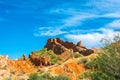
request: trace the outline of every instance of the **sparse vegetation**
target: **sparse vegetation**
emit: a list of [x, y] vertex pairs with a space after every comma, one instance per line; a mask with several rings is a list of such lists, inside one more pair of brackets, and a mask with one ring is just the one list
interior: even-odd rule
[[12, 74], [15, 74], [15, 71], [14, 70], [10, 70], [11, 75]]
[[23, 78], [19, 79], [22, 80], [26, 80]]
[[42, 48], [44, 49], [34, 52], [37, 53], [34, 55], [39, 56], [50, 56], [51, 60], [50, 62], [53, 64], [57, 63], [60, 59], [60, 57], [55, 54], [54, 53], [52, 50], [47, 50], [46, 48]]
[[42, 73], [39, 78], [39, 80], [53, 80], [54, 77], [49, 73]]
[[78, 64], [86, 64], [88, 61], [88, 59], [83, 57], [84, 58], [81, 58], [78, 62]]
[[39, 80], [39, 76], [38, 73], [33, 73], [29, 75], [29, 80]]
[[3, 80], [11, 80], [11, 78], [9, 77], [5, 78], [1, 79]]
[[54, 79], [55, 80], [70, 80], [70, 78], [68, 76], [64, 75], [57, 75], [59, 76], [55, 76]]
[[34, 74], [30, 74], [29, 79], [30, 80], [70, 80], [70, 78], [65, 75], [62, 75], [52, 76], [51, 73], [43, 73], [39, 75], [37, 74], [39, 73], [32, 73]]
[[74, 58], [84, 57], [83, 56], [83, 55], [77, 52], [75, 53], [73, 53]]
[[103, 52], [99, 54], [98, 58], [97, 58], [87, 65], [88, 67], [92, 69], [93, 70], [88, 73], [83, 74], [86, 75], [83, 77], [88, 77], [92, 80], [120, 80], [120, 37], [116, 38], [118, 39], [115, 38], [115, 43], [111, 43], [113, 44], [109, 43], [108, 45], [108, 42], [104, 49], [104, 52]]

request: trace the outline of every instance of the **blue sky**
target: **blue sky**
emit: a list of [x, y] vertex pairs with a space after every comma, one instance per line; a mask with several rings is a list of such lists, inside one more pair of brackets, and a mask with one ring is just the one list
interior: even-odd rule
[[120, 0], [69, 0], [0, 0], [0, 55], [9, 55], [10, 58], [15, 59], [19, 57], [23, 54], [27, 55], [31, 53], [31, 51], [38, 50], [44, 47], [48, 38], [52, 38], [59, 37], [64, 40], [71, 41], [75, 43], [76, 43], [81, 40], [85, 46], [89, 47], [87, 48], [99, 47], [100, 43], [99, 43], [102, 38], [113, 38], [114, 35], [118, 33], [117, 30], [120, 30]]

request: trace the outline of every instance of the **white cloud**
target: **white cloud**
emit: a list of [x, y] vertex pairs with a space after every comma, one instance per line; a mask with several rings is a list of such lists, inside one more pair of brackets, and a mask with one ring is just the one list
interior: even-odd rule
[[94, 29], [84, 30], [86, 29], [83, 30], [77, 29], [73, 29], [68, 32], [71, 34], [75, 34], [88, 33], [97, 32], [101, 32], [101, 29]]
[[[93, 14], [87, 13], [83, 13], [77, 12], [79, 13], [75, 12], [78, 13], [73, 15], [72, 16], [61, 21], [63, 23], [65, 23], [58, 27], [61, 29], [68, 27], [73, 27], [82, 25], [83, 21], [88, 20], [86, 19], [100, 18], [114, 18], [119, 19], [120, 18], [120, 14], [119, 16], [120, 12], [110, 13], [100, 14], [102, 15], [98, 14]], [[70, 14], [71, 14], [71, 13], [70, 12]]]
[[114, 18], [119, 19], [120, 17], [120, 11], [113, 12], [109, 12], [103, 13], [102, 14], [96, 13], [93, 11], [93, 13], [83, 12], [82, 13], [79, 9], [71, 8], [65, 9], [67, 8], [63, 9], [60, 8], [61, 9], [57, 8], [59, 9], [55, 9], [55, 12], [53, 9], [54, 13], [53, 11], [54, 14], [58, 13], [59, 10], [59, 13], [63, 14], [61, 13], [65, 14], [66, 12], [67, 15], [71, 15], [69, 17], [61, 20], [61, 24], [62, 23], [59, 27], [60, 27], [60, 29], [67, 27], [76, 26], [80, 25], [78, 26], [82, 25], [83, 21], [88, 20], [86, 19], [100, 18]]
[[102, 17], [115, 18], [120, 18], [120, 12], [116, 12], [112, 13], [107, 13], [103, 15], [102, 16]]
[[61, 29], [64, 29], [68, 27], [72, 27], [70, 26], [74, 27], [78, 25], [81, 25], [82, 21], [89, 18], [93, 17], [94, 15], [89, 14], [85, 13], [83, 14], [82, 12], [81, 14], [72, 16], [61, 21], [61, 25], [60, 26], [50, 27], [39, 27], [35, 33], [34, 32], [34, 36], [38, 37], [41, 36], [54, 36], [64, 34], [69, 33], [69, 31], [64, 31]]
[[[47, 13], [50, 14], [65, 14], [70, 16], [68, 17], [60, 20], [62, 21], [58, 22], [62, 25], [57, 25], [53, 27], [41, 27], [37, 30], [38, 31], [33, 34], [36, 36], [54, 36], [64, 34], [71, 34], [69, 33], [75, 34], [75, 33], [79, 34], [81, 32], [94, 32], [94, 30], [90, 31], [91, 30], [86, 31], [88, 30], [76, 30], [78, 31], [72, 30], [72, 29], [68, 31], [67, 29], [67, 31], [65, 30], [66, 31], [63, 30], [68, 28], [68, 27], [72, 28], [70, 27], [74, 28], [78, 26], [82, 25], [83, 21], [88, 20], [86, 19], [101, 18], [112, 18], [119, 19], [120, 17], [120, 11], [119, 11], [115, 9], [112, 11], [111, 9], [120, 7], [118, 4], [120, 3], [120, 1], [118, 0], [112, 1], [114, 0], [109, 0], [103, 1], [105, 0], [97, 1], [99, 0], [95, 0], [91, 2], [89, 2], [86, 4], [83, 5], [86, 6], [94, 6], [94, 8], [90, 10], [89, 11], [89, 7], [87, 10], [83, 11], [81, 11], [81, 7], [79, 10], [79, 8], [75, 8], [69, 7], [65, 8], [61, 7], [52, 9]], [[106, 23], [108, 25], [104, 26], [102, 27], [110, 26], [106, 28], [119, 28], [120, 26], [120, 21], [118, 20], [116, 21], [114, 21], [108, 24]], [[106, 11], [101, 11], [102, 10], [108, 10]], [[98, 11], [99, 9], [100, 11]], [[98, 30], [99, 32], [99, 29]]]
[[[50, 10], [49, 14], [59, 14], [68, 15], [69, 17], [62, 19], [61, 18], [60, 24], [62, 25], [57, 25], [53, 27], [41, 27], [39, 28], [37, 33], [33, 34], [36, 36], [51, 36], [62, 35], [69, 40], [70, 40], [76, 43], [77, 42], [81, 40], [82, 40], [84, 45], [88, 47], [98, 47], [102, 38], [108, 38], [112, 39], [115, 35], [116, 34], [118, 34], [118, 32], [113, 30], [117, 28], [120, 28], [120, 11], [120, 1], [118, 0], [103, 0], [99, 1], [97, 0], [93, 0], [95, 1], [91, 1], [86, 4], [82, 5], [84, 6], [83, 8], [87, 6], [88, 7], [93, 7], [92, 9], [90, 8], [84, 9], [86, 10], [79, 8], [72, 8], [71, 6], [66, 8], [65, 7], [55, 8], [51, 10]], [[107, 22], [105, 26], [100, 26], [104, 28], [96, 29], [86, 30], [82, 30], [80, 29], [76, 30], [75, 27], [82, 25], [83, 21], [84, 21], [88, 19], [94, 19], [97, 18], [109, 18], [118, 19], [108, 24]], [[64, 30], [68, 28], [69, 30]]]
[[81, 41], [84, 43], [82, 44], [90, 48], [96, 47], [100, 47], [100, 42], [102, 39], [103, 38], [111, 39], [112, 40], [117, 33], [118, 35], [118, 32], [116, 32], [110, 29], [106, 29], [102, 28], [103, 29], [99, 29], [103, 32], [101, 33], [96, 32], [84, 34], [76, 34], [78, 35], [74, 34], [69, 34], [65, 35], [65, 39], [66, 38], [69, 40], [73, 41], [75, 43], [79, 42], [77, 41]]
[[103, 13], [108, 12], [115, 12], [120, 10], [119, 6], [120, 8], [120, 1], [118, 0], [93, 0], [95, 1], [90, 1], [86, 4], [85, 5], [89, 7], [90, 6], [94, 7], [93, 10], [93, 11], [102, 12], [102, 13], [105, 12]]
[[79, 14], [75, 14], [75, 15], [70, 17], [63, 20], [64, 24], [63, 27], [67, 27], [74, 26], [81, 25], [82, 21], [86, 20], [87, 19], [95, 17], [96, 16], [91, 14], [85, 13], [81, 13]]
[[106, 25], [106, 27], [108, 27], [114, 29], [120, 29], [120, 20], [114, 20], [114, 21]]
[[[57, 26], [57, 25], [53, 27], [39, 27], [37, 31], [37, 32], [34, 33], [34, 36], [38, 36], [36, 37], [41, 36], [54, 36], [69, 33], [67, 34], [72, 33], [77, 33], [75, 32], [79, 33], [84, 31], [85, 32], [88, 30], [77, 30], [79, 31], [71, 30], [63, 31], [63, 29], [67, 29], [68, 27], [72, 28], [70, 27], [74, 28], [78, 26], [82, 25], [83, 21], [88, 20], [86, 19], [101, 18], [118, 18], [116, 19], [120, 18], [119, 12], [111, 13], [101, 14], [103, 15], [93, 14], [81, 12], [75, 12], [78, 14], [74, 14], [71, 16], [62, 20], [61, 21], [60, 23], [62, 24], [60, 25]], [[111, 28], [116, 29], [120, 28], [120, 20], [116, 20], [104, 26], [106, 27], [107, 25], [107, 28]], [[94, 30], [91, 31], [91, 33], [93, 31], [94, 33]], [[88, 31], [89, 32], [90, 32], [90, 30]], [[75, 11], [74, 9], [73, 11]]]
[[[54, 36], [64, 34], [69, 33], [73, 32], [71, 33], [75, 32], [79, 32], [83, 31], [81, 32], [85, 31], [85, 32], [88, 30], [79, 30], [77, 31], [73, 30], [65, 31], [61, 30], [64, 29], [68, 27], [76, 27], [82, 25], [83, 21], [87, 19], [94, 18], [104, 18], [102, 17], [107, 18], [120, 18], [120, 15], [119, 17], [118, 13], [109, 13], [101, 15], [90, 14], [86, 13], [79, 13], [81, 14], [77, 14], [68, 18], [61, 20], [61, 25], [53, 27], [39, 27], [37, 31], [37, 34], [35, 31], [34, 36], [38, 36], [36, 37], [41, 36]], [[106, 27], [116, 29], [120, 28], [120, 20], [116, 20], [106, 25], [105, 27], [108, 26]], [[94, 31], [93, 29], [91, 32]], [[88, 33], [90, 31], [89, 29]]]
[[67, 33], [66, 31], [63, 31], [58, 28], [59, 29], [57, 29], [53, 27], [39, 27], [39, 29], [33, 34], [35, 37], [44, 36], [54, 36]]

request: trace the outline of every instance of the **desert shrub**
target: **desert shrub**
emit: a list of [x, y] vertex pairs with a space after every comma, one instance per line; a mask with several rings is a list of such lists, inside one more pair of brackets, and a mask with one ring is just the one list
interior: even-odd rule
[[44, 73], [43, 73], [39, 75], [37, 73], [33, 73], [31, 74], [30, 75], [28, 80], [70, 80], [70, 78], [65, 75], [52, 76], [51, 73], [46, 72]]
[[26, 80], [23, 78], [19, 79], [22, 80]]
[[77, 53], [73, 53], [74, 58], [84, 57], [83, 56], [83, 55], [79, 53], [75, 52]]
[[81, 59], [76, 63], [81, 64], [85, 64], [89, 61], [88, 60], [87, 58], [83, 58]]
[[54, 54], [52, 54], [51, 57], [51, 63], [53, 64], [57, 63], [60, 59], [60, 57]]
[[92, 60], [85, 63], [85, 67], [91, 69], [96, 69], [97, 68], [96, 59], [92, 59]]
[[77, 80], [84, 80], [86, 78], [90, 78], [92, 72], [89, 71], [82, 74], [79, 74], [77, 78]]
[[15, 71], [14, 70], [10, 70], [11, 75], [12, 74], [15, 74]]
[[[85, 74], [81, 74], [78, 76], [78, 80], [83, 80], [87, 78], [87, 79], [92, 80], [113, 80], [115, 79], [110, 79], [107, 75], [100, 71], [93, 71], [95, 72], [90, 71], [88, 72], [83, 73]], [[100, 77], [98, 77], [99, 74]]]
[[11, 80], [11, 77], [6, 77], [8, 78], [4, 78], [1, 80]]
[[39, 76], [38, 73], [33, 73], [29, 75], [29, 79], [27, 80], [39, 80]]
[[49, 73], [43, 73], [42, 75], [41, 73], [39, 80], [53, 80], [53, 76]]
[[92, 80], [120, 80], [120, 38], [119, 38], [116, 40], [115, 38], [116, 42], [111, 44], [111, 43], [106, 45], [104, 48], [104, 51], [100, 54], [99, 55], [97, 59], [90, 64], [94, 64], [95, 65], [90, 65], [92, 66], [89, 66], [94, 68], [93, 71], [94, 72], [90, 72], [86, 74], [90, 74], [86, 76], [88, 77]]
[[44, 49], [34, 52], [37, 53], [34, 55], [39, 56], [50, 56], [51, 60], [49, 61], [53, 64], [57, 63], [60, 59], [61, 58], [52, 51], [53, 50], [47, 50], [46, 48], [42, 48]]
[[55, 80], [70, 80], [70, 78], [68, 76], [64, 75], [57, 75], [59, 76], [55, 76], [54, 79]]

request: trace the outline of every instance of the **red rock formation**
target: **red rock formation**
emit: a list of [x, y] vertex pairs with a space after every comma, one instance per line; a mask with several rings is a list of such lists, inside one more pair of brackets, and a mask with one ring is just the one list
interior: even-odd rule
[[94, 50], [90, 49], [88, 49], [84, 46], [82, 46], [82, 42], [81, 41], [77, 43], [77, 44], [73, 49], [74, 52], [78, 52], [83, 55], [86, 56], [91, 54], [94, 53]]
[[71, 50], [74, 52], [80, 52], [78, 53], [82, 54], [86, 56], [91, 54], [95, 52], [91, 49], [88, 49], [84, 46], [82, 46], [82, 42], [81, 41], [79, 42], [75, 45], [75, 44], [71, 42], [67, 42], [66, 40], [66, 42], [59, 39], [60, 38], [55, 38], [53, 39], [48, 39], [47, 44], [46, 43], [45, 48], [47, 48], [49, 50], [53, 50], [54, 53], [59, 54], [60, 54], [66, 51]]
[[65, 42], [59, 39], [60, 38], [56, 38], [54, 39], [48, 39], [47, 44], [46, 43], [45, 48], [47, 48], [49, 50], [53, 50], [55, 52], [53, 53], [60, 54], [64, 52], [68, 49], [73, 49], [75, 45], [73, 43], [69, 42]]
[[50, 65], [50, 57], [48, 56], [35, 56], [33, 53], [32, 51], [32, 53], [29, 57], [30, 61], [36, 66], [42, 66], [40, 67]]

